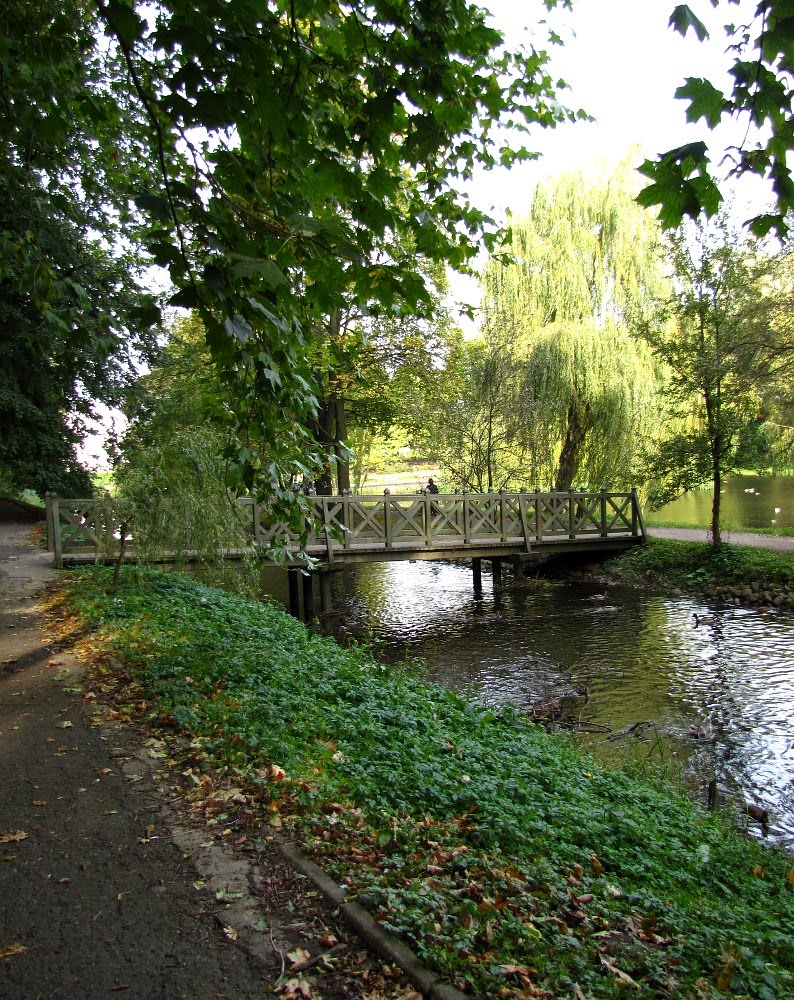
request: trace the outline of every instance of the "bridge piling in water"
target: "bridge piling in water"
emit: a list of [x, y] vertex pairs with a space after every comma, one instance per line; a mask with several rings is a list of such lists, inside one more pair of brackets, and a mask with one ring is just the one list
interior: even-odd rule
[[474, 592], [479, 595], [482, 591], [482, 560], [479, 556], [472, 559], [473, 584]]

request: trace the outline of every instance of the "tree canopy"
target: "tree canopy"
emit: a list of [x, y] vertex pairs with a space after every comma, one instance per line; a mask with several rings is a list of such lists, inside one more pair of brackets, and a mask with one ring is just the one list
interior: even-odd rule
[[513, 222], [508, 263], [497, 257], [489, 262], [484, 275], [484, 319], [487, 336], [510, 346], [523, 365], [519, 404], [511, 405], [522, 413], [529, 462], [527, 473], [536, 481], [567, 490], [576, 481], [599, 487], [607, 479], [630, 480], [639, 443], [654, 424], [655, 374], [646, 349], [632, 333], [666, 288], [656, 222], [633, 201], [632, 177], [626, 162], [608, 176], [594, 181], [574, 172], [536, 189], [528, 215]]
[[[120, 216], [112, 201], [119, 149], [130, 149], [135, 131], [120, 112], [113, 116], [106, 62], [96, 52], [95, 26], [80, 5], [62, 5], [43, 0], [33, 4], [9, 0], [0, 13], [0, 402], [0, 475], [8, 488], [84, 492], [89, 482], [76, 450], [84, 436], [84, 418], [91, 415], [94, 402], [118, 403], [122, 384], [134, 369], [137, 354], [151, 348], [153, 324], [159, 315], [151, 295], [144, 293], [136, 280], [138, 265], [129, 245], [120, 240]], [[125, 129], [130, 139], [120, 140]]]
[[123, 58], [126, 91], [145, 117], [159, 176], [134, 192], [136, 204], [151, 220], [146, 242], [154, 261], [167, 267], [180, 290], [174, 302], [199, 309], [214, 356], [235, 388], [237, 412], [241, 414], [240, 469], [245, 485], [274, 485], [244, 458], [277, 437], [292, 449], [308, 449], [315, 401], [306, 343], [349, 301], [368, 313], [419, 314], [431, 305], [422, 274], [386, 252], [398, 237], [409, 237], [417, 255], [464, 268], [493, 226], [450, 182], [454, 176], [470, 177], [475, 164], [507, 163], [530, 152], [502, 149], [492, 141], [506, 115], [519, 126], [552, 125], [565, 114], [557, 103], [544, 49], [505, 52], [500, 34], [487, 25], [485, 12], [465, 0], [376, 0], [365, 5], [318, 0], [237, 0], [233, 2], [164, 0], [155, 5], [108, 0], [97, 5], [107, 33]]
[[645, 331], [648, 341], [667, 366], [669, 377], [666, 390], [669, 427], [651, 460], [657, 476], [657, 503], [709, 482], [712, 486], [711, 536], [714, 547], [720, 546], [720, 498], [724, 477], [737, 469], [744, 430], [755, 423], [764, 397], [774, 396], [776, 389], [786, 393], [794, 366], [794, 323], [792, 319], [792, 291], [789, 254], [770, 254], [756, 239], [741, 240], [722, 216], [714, 224], [680, 229], [671, 240], [671, 259], [674, 270], [674, 292]]

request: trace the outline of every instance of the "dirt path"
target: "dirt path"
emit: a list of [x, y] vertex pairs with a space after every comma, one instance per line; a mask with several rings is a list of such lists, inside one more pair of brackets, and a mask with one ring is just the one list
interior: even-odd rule
[[[0, 997], [7, 1000], [107, 998], [118, 993], [132, 1000], [244, 1000], [276, 993], [284, 999], [341, 1000], [366, 997], [418, 999], [399, 968], [386, 965], [365, 947], [306, 876], [295, 869], [275, 847], [231, 849], [220, 834], [192, 824], [167, 768], [144, 734], [127, 724], [93, 726], [77, 660], [67, 652], [50, 646], [38, 601], [46, 584], [56, 578], [49, 555], [30, 544], [32, 522], [20, 521], [20, 510], [0, 501], [0, 968]], [[333, 940], [334, 962], [319, 961]], [[292, 958], [309, 956], [305, 975]]]
[[32, 549], [27, 540], [31, 525], [3, 519], [0, 523], [0, 754], [3, 763], [0, 797], [0, 995], [9, 999], [108, 997], [116, 992], [143, 1000], [262, 997], [266, 981], [262, 966], [240, 948], [230, 947], [206, 894], [195, 889], [196, 869], [165, 832], [163, 812], [154, 777], [138, 769], [141, 778], [133, 780], [127, 748], [113, 747], [103, 733], [91, 727], [71, 689], [79, 685], [80, 666], [69, 656], [52, 651], [41, 628], [36, 596], [54, 575], [48, 555]]

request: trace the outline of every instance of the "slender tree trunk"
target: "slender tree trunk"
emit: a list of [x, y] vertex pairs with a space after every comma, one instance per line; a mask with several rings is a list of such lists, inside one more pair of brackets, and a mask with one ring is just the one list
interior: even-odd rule
[[566, 435], [558, 463], [555, 484], [555, 489], [561, 491], [570, 489], [578, 466], [581, 448], [586, 438], [588, 427], [589, 403], [582, 414], [575, 405], [571, 404], [569, 408]]
[[720, 416], [719, 411], [720, 398], [718, 385], [717, 392], [713, 395], [708, 388], [704, 393], [704, 400], [705, 404], [711, 457], [712, 479], [712, 506], [710, 531], [712, 548], [719, 549], [722, 543], [720, 525], [721, 456], [722, 444], [722, 436], [719, 425]]
[[[328, 401], [321, 401], [317, 416], [316, 426], [317, 430], [316, 438], [323, 452], [327, 457], [331, 453], [333, 446], [333, 421], [334, 413], [333, 408]], [[333, 488], [330, 462], [326, 459], [321, 473], [317, 478], [315, 484], [317, 495], [330, 496]]]
[[720, 514], [721, 474], [720, 463], [718, 455], [713, 455], [713, 498], [712, 503], [711, 526], [712, 546], [715, 550], [722, 545], [720, 525]]
[[335, 417], [335, 443], [337, 458], [337, 468], [338, 490], [340, 495], [350, 488], [351, 478], [350, 461], [342, 457], [341, 445], [347, 437], [346, 415], [344, 398], [338, 395], [333, 398]]

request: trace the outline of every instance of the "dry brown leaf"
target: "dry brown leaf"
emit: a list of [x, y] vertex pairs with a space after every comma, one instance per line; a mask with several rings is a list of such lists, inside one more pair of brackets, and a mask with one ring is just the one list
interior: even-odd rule
[[5, 833], [0, 833], [0, 844], [19, 842], [29, 837], [29, 832], [18, 830], [16, 831], [12, 831]]
[[27, 947], [18, 942], [14, 942], [0, 947], [0, 959], [8, 958], [17, 955], [21, 954], [29, 950]]
[[639, 984], [630, 976], [615, 966], [601, 954], [600, 959], [606, 969], [615, 976], [618, 986], [630, 986], [639, 989]]
[[311, 958], [311, 953], [306, 949], [298, 947], [287, 954], [287, 956], [294, 966], [300, 965], [307, 961]]

